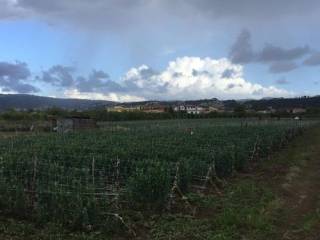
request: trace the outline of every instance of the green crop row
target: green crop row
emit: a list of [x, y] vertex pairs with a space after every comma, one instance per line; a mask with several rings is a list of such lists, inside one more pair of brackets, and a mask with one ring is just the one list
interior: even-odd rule
[[[126, 209], [165, 209], [174, 180], [178, 178], [179, 188], [185, 193], [189, 191], [195, 179], [204, 178], [211, 166], [215, 166], [215, 171], [220, 178], [228, 177], [235, 171], [244, 171], [251, 162], [264, 157], [283, 146], [311, 123], [305, 122], [285, 121], [265, 122], [251, 121], [244, 124], [240, 121], [218, 122], [214, 120], [170, 120], [172, 121], [127, 122], [119, 124], [105, 124], [104, 128], [99, 130], [61, 134], [49, 133], [0, 139], [0, 210], [7, 213], [29, 218], [41, 222], [55, 221], [71, 227], [105, 226], [114, 212], [120, 212]], [[177, 172], [177, 162], [180, 166]]]

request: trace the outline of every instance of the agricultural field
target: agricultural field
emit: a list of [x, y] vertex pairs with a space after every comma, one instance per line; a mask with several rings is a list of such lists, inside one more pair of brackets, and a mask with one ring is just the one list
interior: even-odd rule
[[193, 192], [205, 191], [210, 187], [218, 190], [234, 173], [247, 171], [251, 165], [267, 160], [267, 156], [287, 145], [296, 136], [302, 134], [305, 129], [314, 124], [314, 121], [305, 121], [283, 120], [279, 121], [235, 120], [221, 120], [200, 119], [198, 120], [174, 120], [101, 123], [98, 130], [77, 132], [65, 134], [49, 133], [33, 133], [29, 135], [19, 135], [0, 138], [0, 210], [2, 214], [30, 220], [37, 223], [55, 222], [71, 229], [91, 231], [101, 229], [112, 232], [118, 225], [130, 232], [132, 228], [126, 223], [134, 211], [151, 212], [176, 211], [178, 202], [188, 208], [188, 200], [185, 196]]

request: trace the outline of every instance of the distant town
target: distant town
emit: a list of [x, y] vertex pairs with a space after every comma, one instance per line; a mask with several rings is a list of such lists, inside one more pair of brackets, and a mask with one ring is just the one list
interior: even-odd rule
[[63, 111], [87, 112], [90, 111], [102, 111], [110, 113], [129, 113], [136, 114], [141, 113], [150, 114], [154, 113], [157, 114], [165, 113], [185, 115], [207, 115], [209, 114], [226, 115], [234, 113], [257, 114], [296, 114], [296, 115], [309, 113], [314, 114], [320, 114], [320, 96], [308, 97], [306, 96], [294, 98], [272, 98], [256, 100], [246, 99], [248, 100], [220, 100], [216, 98], [195, 100], [179, 101], [153, 101], [131, 102], [123, 102], [125, 103], [99, 100], [71, 99], [64, 99], [27, 95], [16, 94], [8, 95], [0, 94], [0, 112], [17, 111], [15, 112], [46, 111], [53, 109], [59, 109]]
[[[237, 109], [227, 109], [223, 106], [204, 106], [201, 104], [197, 105], [185, 104], [167, 106], [156, 103], [149, 103], [145, 105], [131, 106], [118, 105], [105, 108], [109, 112], [135, 112], [156, 113], [160, 113], [171, 112], [191, 114], [198, 115], [198, 114], [219, 113], [225, 113], [229, 112], [230, 113], [235, 111]], [[252, 109], [244, 109], [245, 112], [249, 113], [253, 113], [268, 114], [277, 113], [278, 110], [271, 107], [264, 110], [260, 110], [256, 111]], [[301, 114], [307, 112], [307, 108], [286, 108], [279, 111], [295, 114]]]

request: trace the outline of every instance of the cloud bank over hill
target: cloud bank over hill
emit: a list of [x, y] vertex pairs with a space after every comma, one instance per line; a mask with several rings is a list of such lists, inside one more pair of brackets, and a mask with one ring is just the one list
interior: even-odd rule
[[141, 66], [129, 69], [118, 81], [111, 80], [109, 74], [100, 70], [94, 70], [87, 76], [77, 76], [75, 67], [57, 65], [43, 71], [36, 77], [31, 76], [30, 71], [25, 63], [0, 63], [0, 86], [3, 92], [32, 93], [41, 91], [31, 84], [39, 83], [44, 84], [63, 93], [60, 97], [83, 98], [100, 99], [116, 101], [135, 101], [156, 99], [157, 100], [166, 100], [211, 98], [215, 97], [223, 99], [232, 98], [251, 98], [274, 97], [288, 96], [292, 94], [285, 90], [277, 88], [273, 86], [264, 86], [252, 83], [244, 78], [243, 73], [243, 66], [236, 64], [225, 58], [219, 59], [192, 57], [182, 57], [168, 63], [168, 65], [163, 71], [157, 71], [146, 65]]

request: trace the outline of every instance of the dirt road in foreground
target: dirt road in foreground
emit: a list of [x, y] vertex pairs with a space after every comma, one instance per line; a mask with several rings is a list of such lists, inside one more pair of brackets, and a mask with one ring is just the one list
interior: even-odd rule
[[282, 223], [279, 227], [279, 239], [296, 240], [320, 240], [320, 127], [311, 131], [307, 131], [303, 137], [294, 142], [289, 148], [286, 154], [278, 157], [286, 158], [290, 166], [281, 179], [281, 184], [275, 187], [282, 202], [283, 212], [279, 213], [279, 217], [282, 219]]

